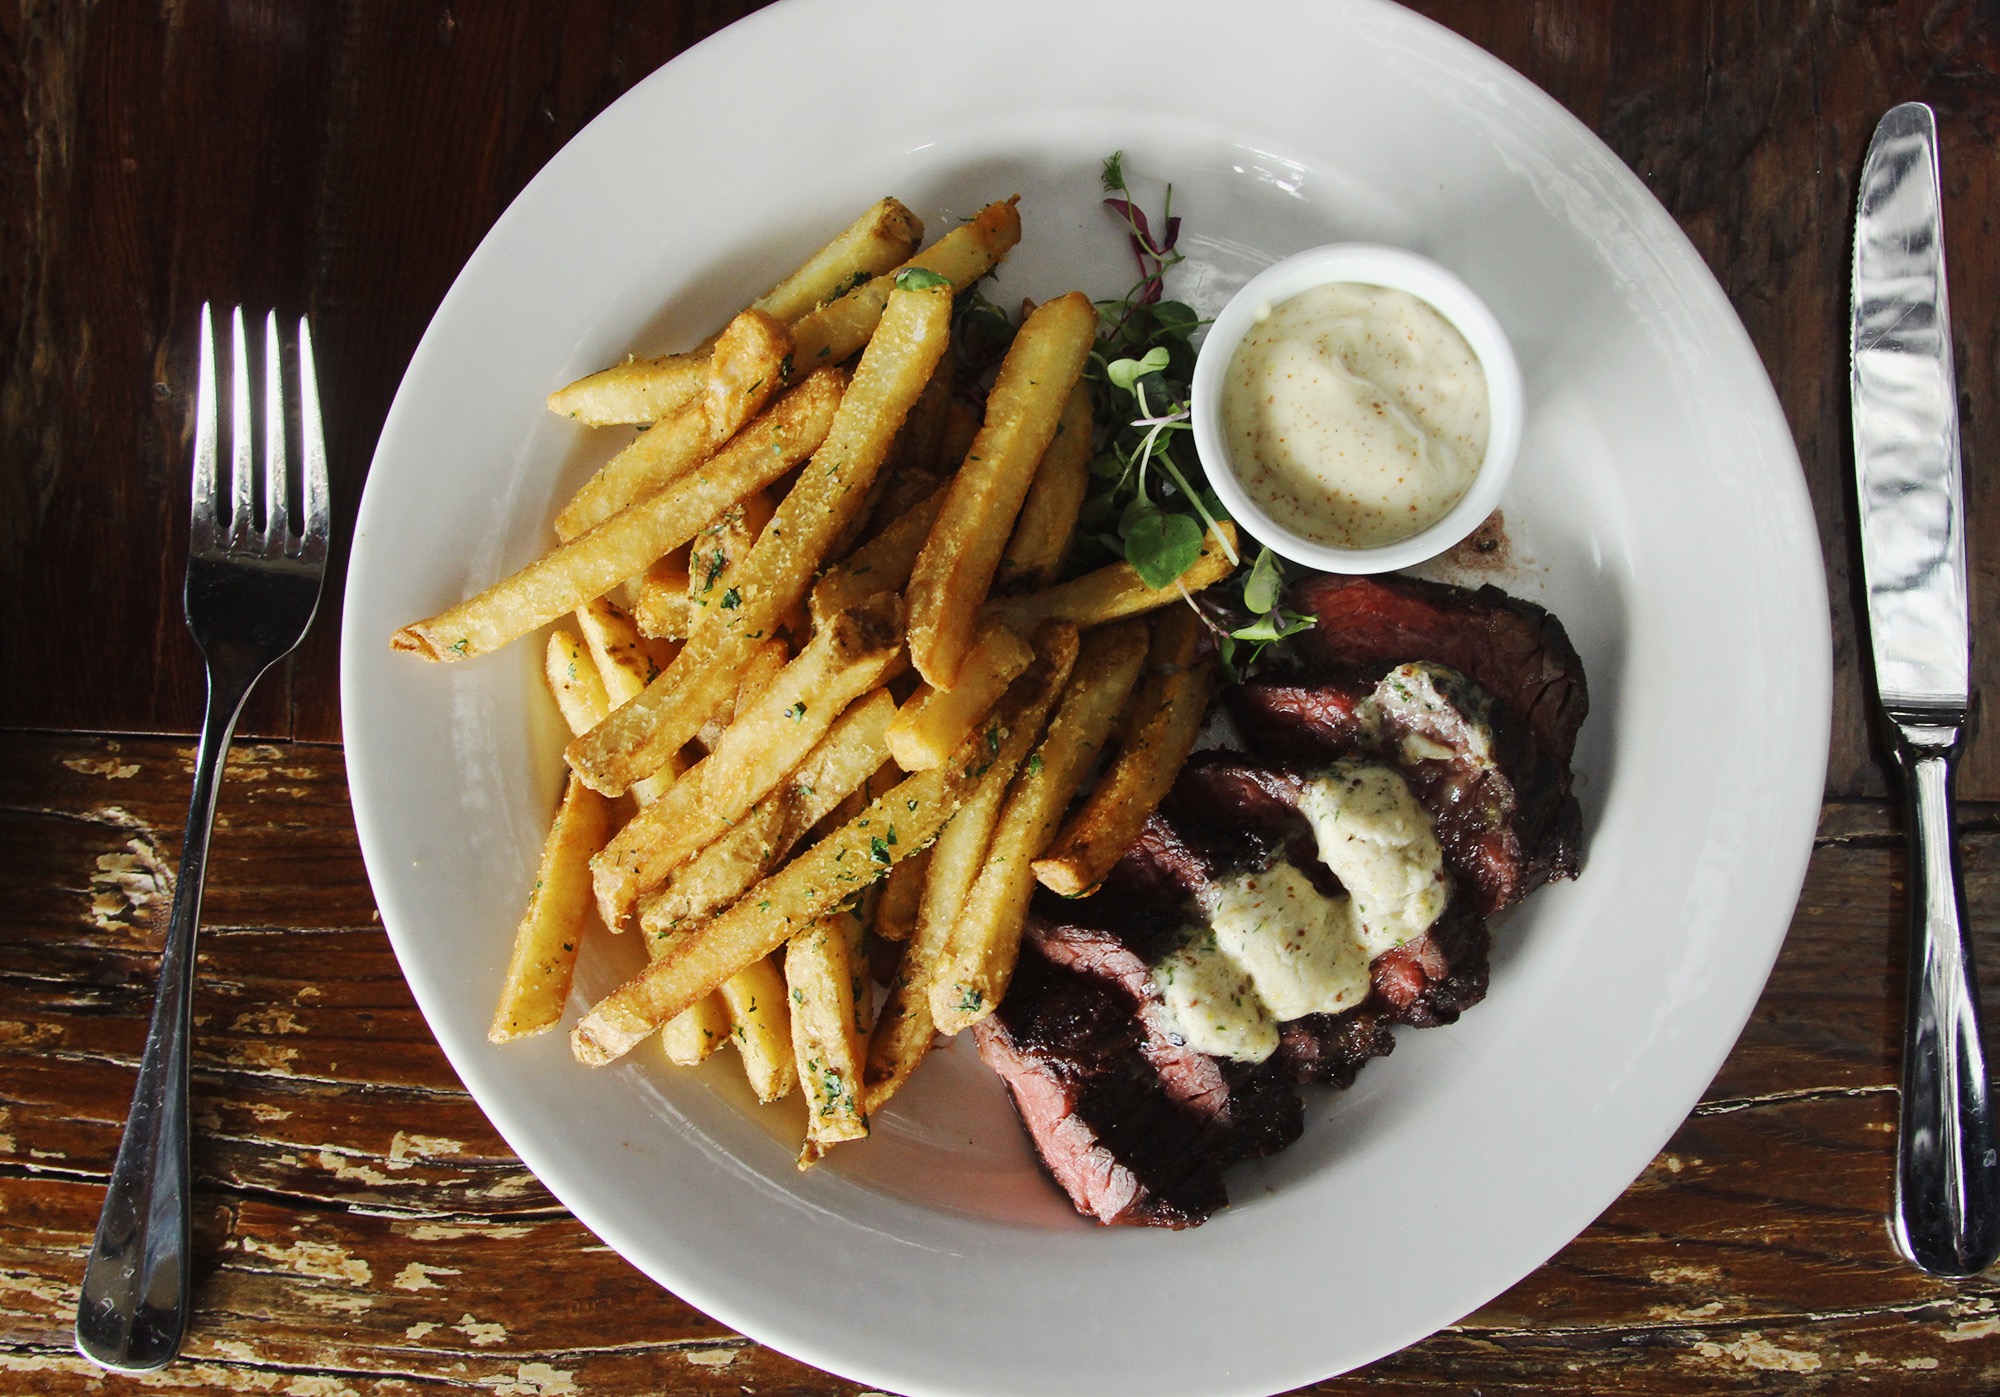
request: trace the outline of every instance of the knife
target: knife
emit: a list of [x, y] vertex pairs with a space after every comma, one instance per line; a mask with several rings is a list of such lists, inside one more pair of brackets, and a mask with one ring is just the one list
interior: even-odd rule
[[1928, 105], [1908, 102], [1891, 110], [1876, 128], [1863, 169], [1858, 198], [1853, 274], [1851, 393], [1863, 565], [1876, 684], [1904, 776], [1912, 843], [1909, 884], [1911, 909], [1893, 1234], [1914, 1265], [1936, 1276], [1978, 1275], [2000, 1254], [2000, 1179], [1959, 861], [1953, 838], [1953, 773], [1969, 699], [1969, 631], [1957, 395], [1947, 305], [1935, 120]]

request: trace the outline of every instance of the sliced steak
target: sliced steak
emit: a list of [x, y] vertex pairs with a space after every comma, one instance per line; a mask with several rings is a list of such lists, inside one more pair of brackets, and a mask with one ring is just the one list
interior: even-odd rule
[[1151, 927], [1139, 932], [1084, 923], [1072, 915], [1079, 909], [1074, 903], [1039, 907], [1025, 929], [1028, 941], [1051, 963], [1114, 988], [1131, 1007], [1141, 1034], [1140, 1048], [1170, 1098], [1213, 1132], [1226, 1161], [1272, 1153], [1296, 1139], [1303, 1127], [1302, 1103], [1289, 1084], [1289, 1073], [1276, 1063], [1250, 1064], [1218, 1059], [1186, 1045], [1155, 987], [1149, 965], [1169, 939]]
[[1174, 1104], [1141, 1048], [1141, 1032], [1130, 1004], [1106, 983], [1050, 964], [1033, 946], [1024, 946], [1007, 994], [997, 1010], [973, 1029], [982, 1059], [1003, 1078], [1042, 1163], [1081, 1213], [1100, 1222], [1182, 1228], [1199, 1224], [1227, 1202], [1220, 1171], [1226, 1159], [1213, 1132], [1199, 1118]]
[[1455, 895], [1436, 924], [1424, 935], [1381, 954], [1370, 965], [1372, 993], [1363, 1006], [1376, 1008], [1390, 1021], [1424, 1029], [1455, 1022], [1463, 1011], [1485, 998], [1490, 976], [1490, 938], [1484, 921], [1468, 897]]
[[1370, 1060], [1388, 1055], [1396, 1045], [1389, 1016], [1376, 1003], [1368, 1002], [1338, 1015], [1313, 1014], [1281, 1025], [1279, 1050], [1274, 1058], [1297, 1082], [1311, 1082], [1343, 1089], [1351, 1086], [1361, 1068]]
[[1292, 587], [1292, 606], [1317, 618], [1316, 626], [1299, 638], [1316, 677], [1372, 667], [1378, 672], [1409, 661], [1429, 661], [1455, 669], [1484, 688], [1566, 772], [1589, 705], [1581, 661], [1560, 622], [1546, 610], [1488, 586], [1472, 590], [1396, 576], [1346, 577], [1321, 575], [1303, 579]]

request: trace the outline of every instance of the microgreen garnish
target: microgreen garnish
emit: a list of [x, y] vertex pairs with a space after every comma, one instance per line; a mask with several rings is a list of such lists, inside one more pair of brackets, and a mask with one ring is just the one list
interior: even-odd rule
[[909, 292], [931, 290], [941, 287], [950, 288], [951, 279], [934, 271], [919, 267], [906, 267], [896, 273], [894, 284], [897, 290]]

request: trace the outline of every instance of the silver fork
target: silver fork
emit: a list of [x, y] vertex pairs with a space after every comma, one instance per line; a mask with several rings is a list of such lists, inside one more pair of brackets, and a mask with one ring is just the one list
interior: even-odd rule
[[298, 333], [299, 403], [304, 474], [298, 490], [304, 519], [294, 533], [287, 502], [293, 479], [286, 446], [286, 415], [276, 314], [267, 318], [264, 363], [264, 524], [258, 529], [248, 359], [242, 311], [232, 311], [231, 474], [227, 496], [218, 497], [216, 356], [210, 309], [202, 311], [190, 547], [185, 583], [186, 621], [206, 660], [208, 691], [180, 870], [160, 967], [160, 982], [131, 1107], [83, 1280], [75, 1338], [81, 1354], [108, 1369], [136, 1372], [161, 1368], [177, 1355], [190, 1310], [189, 1044], [196, 936], [212, 820], [228, 748], [245, 699], [265, 670], [298, 646], [317, 608], [328, 550], [330, 511], [319, 402], [307, 323], [301, 318]]

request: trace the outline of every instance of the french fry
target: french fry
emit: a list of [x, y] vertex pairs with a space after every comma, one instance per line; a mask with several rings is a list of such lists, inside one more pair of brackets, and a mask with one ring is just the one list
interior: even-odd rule
[[554, 525], [559, 538], [568, 540], [588, 531], [631, 504], [666, 487], [711, 456], [763, 407], [766, 401], [783, 386], [791, 362], [792, 340], [785, 326], [775, 318], [752, 309], [736, 317], [717, 340], [699, 396], [639, 436], [601, 468], [558, 514]]
[[1043, 454], [1000, 563], [994, 586], [1005, 589], [1044, 588], [1052, 584], [1073, 543], [1080, 510], [1088, 490], [1093, 428], [1089, 391], [1080, 382], [1065, 401], [1055, 434]]
[[894, 1095], [929, 1049], [935, 1036], [929, 989], [966, 895], [979, 873], [1011, 780], [1041, 735], [1045, 721], [1068, 682], [1079, 650], [1076, 628], [1057, 621], [1036, 635], [1036, 662], [1012, 685], [1000, 709], [1008, 729], [990, 765], [932, 846], [913, 928], [870, 1039], [866, 1072], [867, 1110], [874, 1113]]
[[817, 1162], [834, 1143], [867, 1137], [868, 1123], [863, 1104], [864, 1041], [857, 1031], [854, 952], [858, 942], [858, 921], [851, 911], [838, 911], [809, 925], [787, 943], [784, 967], [797, 1075], [807, 1100], [807, 1129], [798, 1162], [802, 1170]]
[[678, 942], [640, 974], [597, 1003], [571, 1031], [572, 1055], [587, 1065], [604, 1065], [624, 1054], [664, 1022], [886, 874], [894, 864], [928, 844], [990, 760], [989, 743], [1004, 742], [1007, 716], [998, 712], [945, 765], [908, 776], [859, 815], [754, 886], [726, 910]]
[[[603, 594], [688, 540], [723, 509], [774, 480], [824, 443], [842, 400], [839, 377], [815, 374], [786, 394], [712, 459], [707, 467], [623, 511], [467, 601], [396, 632], [391, 645], [441, 662], [483, 655]], [[662, 762], [691, 732], [658, 756]]]
[[565, 757], [590, 785], [601, 790], [619, 790], [648, 773], [691, 738], [711, 711], [726, 698], [738, 668], [757, 641], [769, 637], [803, 597], [830, 544], [864, 500], [890, 442], [949, 339], [950, 299], [941, 288], [894, 292], [875, 336], [870, 340], [827, 435], [742, 564], [734, 585], [739, 605], [724, 608], [714, 624], [704, 625], [666, 672], [640, 696], [569, 747]]
[[773, 637], [756, 643], [739, 669], [733, 695], [716, 707], [698, 731], [697, 739], [705, 751], [712, 751], [740, 709], [746, 709], [791, 660], [791, 649], [783, 638]]
[[837, 617], [748, 706], [741, 706], [714, 750], [622, 829], [592, 862], [599, 907], [607, 926], [618, 927], [631, 912], [640, 894], [658, 883], [706, 843], [721, 835], [804, 758], [851, 702], [881, 682], [900, 658], [901, 604], [894, 596], [874, 599]]
[[814, 623], [824, 624], [828, 618], [871, 596], [904, 588], [917, 556], [949, 493], [942, 485], [887, 526], [877, 536], [827, 572], [812, 589], [809, 606]]
[[947, 277], [954, 295], [986, 275], [1020, 239], [1020, 218], [1012, 200], [991, 204], [894, 270], [881, 275], [801, 319], [792, 327], [795, 365], [801, 370], [841, 362], [869, 343], [894, 293], [896, 272], [914, 267]]
[[1128, 623], [1095, 631], [1082, 640], [1076, 667], [1046, 734], [1011, 785], [981, 869], [960, 908], [929, 990], [932, 1019], [939, 1033], [956, 1034], [993, 1012], [1011, 977], [1035, 877], [1032, 864], [1053, 837], [1069, 803], [1112, 730], [1131, 693], [1146, 655], [1148, 638], [1144, 626]]
[[1033, 867], [1042, 885], [1063, 896], [1078, 897], [1093, 891], [1136, 839], [1150, 815], [1159, 807], [1199, 736], [1211, 688], [1213, 662], [1194, 662], [1200, 620], [1188, 606], [1165, 609], [1155, 615], [1147, 671], [1123, 720], [1119, 750], [1105, 773]]
[[796, 1080], [784, 977], [767, 955], [750, 964], [722, 984], [721, 993], [732, 1021], [731, 1038], [740, 1053], [746, 1076], [759, 1100], [766, 1105], [788, 1096]]
[[923, 222], [899, 200], [885, 196], [780, 283], [752, 305], [790, 325], [866, 281], [900, 265], [917, 250], [923, 235]]
[[651, 565], [639, 579], [633, 617], [642, 634], [649, 637], [686, 640], [693, 621], [689, 598], [691, 543], [674, 550]]
[[670, 1062], [680, 1066], [696, 1066], [732, 1039], [732, 1023], [727, 1004], [719, 991], [704, 997], [661, 1028], [662, 1050]]
[[985, 614], [999, 617], [1025, 632], [1050, 619], [1064, 619], [1084, 630], [1174, 603], [1228, 576], [1236, 566], [1236, 530], [1230, 521], [1222, 520], [1210, 531], [1195, 562], [1172, 585], [1159, 589], [1148, 588], [1128, 563], [1116, 562], [1056, 586], [1020, 596], [998, 599], [987, 603]]
[[909, 648], [915, 668], [933, 686], [948, 690], [957, 680], [1012, 526], [1096, 338], [1097, 313], [1091, 300], [1074, 292], [1043, 304], [1025, 321], [1009, 349], [987, 400], [986, 420], [951, 485], [950, 494], [915, 563], [909, 583]]
[[908, 941], [915, 927], [934, 846], [895, 865], [884, 882], [872, 921], [874, 933], [882, 939], [899, 943]]
[[[585, 603], [574, 615], [603, 684], [612, 709], [636, 696], [662, 669], [654, 653], [653, 646], [673, 648], [673, 643], [649, 641], [642, 636], [631, 617], [605, 596]], [[654, 802], [684, 769], [684, 757], [676, 752], [657, 772], [632, 786], [631, 793], [641, 808]]]
[[[885, 197], [751, 306], [789, 325], [856, 284], [897, 266], [913, 253], [922, 239], [922, 222], [897, 200]], [[720, 335], [711, 335], [696, 352], [632, 360], [577, 381], [549, 396], [550, 411], [595, 426], [657, 421], [699, 394], [706, 379], [710, 352]]]
[[631, 359], [575, 381], [548, 396], [549, 410], [592, 427], [655, 422], [699, 396], [706, 376], [709, 354], [700, 352]]
[[889, 752], [905, 771], [923, 770], [944, 761], [1034, 658], [1030, 644], [1002, 620], [985, 621], [960, 669], [958, 683], [947, 691], [922, 684], [900, 708], [888, 732]]
[[780, 861], [809, 830], [865, 784], [887, 757], [886, 733], [896, 707], [886, 690], [876, 690], [851, 706], [781, 784], [762, 799], [731, 829], [673, 872], [665, 886], [640, 904], [641, 926], [652, 943], [679, 932], [731, 903]]
[[560, 1021], [573, 976], [579, 934], [590, 914], [589, 857], [609, 837], [613, 823], [611, 803], [571, 778], [544, 847], [536, 883], [517, 933], [500, 1001], [489, 1031], [489, 1040], [498, 1043], [544, 1031]]
[[687, 600], [690, 611], [689, 634], [719, 612], [734, 583], [734, 571], [773, 516], [774, 506], [767, 492], [758, 490], [719, 516], [699, 533], [691, 548]]
[[583, 641], [572, 632], [557, 627], [550, 635], [545, 656], [545, 677], [567, 724], [573, 732], [585, 731], [607, 716], [610, 704], [601, 676]]

